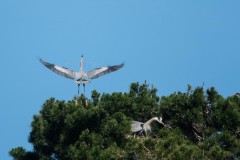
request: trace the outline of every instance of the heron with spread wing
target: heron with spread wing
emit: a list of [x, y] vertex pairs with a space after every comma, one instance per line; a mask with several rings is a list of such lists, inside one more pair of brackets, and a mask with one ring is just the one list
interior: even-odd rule
[[67, 68], [55, 65], [47, 62], [41, 59], [39, 60], [43, 65], [57, 74], [64, 77], [74, 80], [77, 85], [78, 83], [78, 93], [79, 95], [79, 90], [80, 84], [83, 84], [84, 90], [84, 95], [85, 93], [85, 84], [86, 84], [90, 83], [92, 79], [95, 79], [102, 76], [112, 72], [116, 71], [124, 66], [124, 63], [122, 63], [118, 65], [110, 66], [106, 66], [98, 68], [96, 68], [90, 71], [86, 72], [83, 71], [83, 57], [82, 55], [80, 62], [80, 71], [78, 72], [76, 72]]

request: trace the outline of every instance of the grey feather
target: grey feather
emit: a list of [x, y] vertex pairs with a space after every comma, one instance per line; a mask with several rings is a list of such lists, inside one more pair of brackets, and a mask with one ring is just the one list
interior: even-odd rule
[[59, 75], [70, 79], [75, 79], [76, 77], [76, 72], [73, 71], [67, 68], [59, 66], [57, 66], [53, 64], [47, 62], [41, 59], [38, 60], [46, 67]]
[[93, 79], [94, 79], [107, 74], [112, 72], [116, 71], [124, 66], [124, 63], [121, 64], [112, 66], [107, 66], [94, 69], [88, 72], [87, 73], [88, 78]]
[[144, 129], [143, 128], [144, 123], [137, 121], [132, 121], [131, 126], [131, 132], [136, 133], [134, 132], [138, 132]]

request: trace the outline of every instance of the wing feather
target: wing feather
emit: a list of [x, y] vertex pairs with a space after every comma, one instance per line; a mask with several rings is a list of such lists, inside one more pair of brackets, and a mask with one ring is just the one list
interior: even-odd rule
[[143, 127], [144, 123], [136, 121], [132, 121], [131, 126], [131, 132], [137, 132], [143, 130]]
[[93, 79], [94, 79], [107, 74], [112, 72], [116, 71], [124, 66], [124, 63], [121, 64], [112, 66], [106, 66], [94, 69], [88, 72], [87, 73], [88, 78]]
[[67, 68], [59, 66], [57, 66], [53, 64], [47, 62], [41, 59], [39, 61], [46, 67], [54, 72], [59, 75], [70, 79], [75, 79], [76, 77], [76, 72], [73, 71]]

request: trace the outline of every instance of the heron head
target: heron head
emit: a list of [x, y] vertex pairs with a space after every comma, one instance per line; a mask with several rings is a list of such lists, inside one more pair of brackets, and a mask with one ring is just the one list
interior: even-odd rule
[[152, 120], [154, 120], [158, 122], [159, 123], [164, 125], [164, 123], [162, 121], [162, 117], [153, 117]]
[[159, 121], [162, 122], [162, 117], [159, 117]]
[[162, 121], [162, 117], [157, 118], [159, 117], [153, 117], [152, 120], [154, 120], [163, 125], [165, 125]]
[[165, 125], [162, 121], [162, 117], [159, 117], [158, 122], [164, 125]]

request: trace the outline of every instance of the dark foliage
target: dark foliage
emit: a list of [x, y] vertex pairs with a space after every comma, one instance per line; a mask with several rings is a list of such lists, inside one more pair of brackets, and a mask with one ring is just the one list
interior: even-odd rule
[[[48, 99], [44, 104], [39, 114], [33, 116], [33, 120], [31, 125], [32, 129], [29, 137], [29, 141], [34, 147], [33, 151], [26, 151], [23, 147], [14, 148], [9, 152], [12, 157], [17, 160], [54, 159], [128, 159], [214, 159], [240, 159], [240, 99], [239, 95], [235, 95], [225, 98], [218, 94], [218, 92], [213, 88], [205, 90], [201, 87], [193, 89], [189, 84], [185, 93], [177, 92], [170, 95], [161, 97], [157, 96], [157, 89], [147, 84], [132, 83], [128, 93], [123, 93], [101, 94], [96, 91], [92, 92], [91, 99], [87, 99], [82, 95], [68, 102], [56, 100], [53, 98]], [[130, 128], [131, 120], [135, 120], [144, 122], [155, 116], [161, 116], [166, 126], [164, 127], [157, 124], [152, 124], [152, 133], [147, 137], [142, 138], [138, 137], [135, 138], [131, 137]]]

